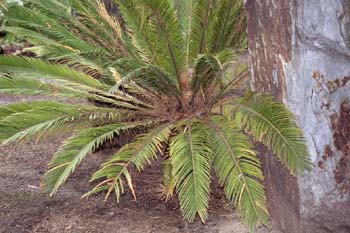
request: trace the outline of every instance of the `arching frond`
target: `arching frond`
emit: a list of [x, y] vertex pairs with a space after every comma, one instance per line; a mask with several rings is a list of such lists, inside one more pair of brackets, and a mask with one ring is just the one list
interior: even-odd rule
[[209, 204], [211, 174], [211, 150], [208, 144], [208, 131], [206, 125], [201, 122], [189, 121], [186, 125], [185, 129], [171, 140], [170, 147], [170, 154], [171, 164], [173, 168], [173, 174], [176, 184], [176, 190], [179, 196], [180, 206], [181, 211], [185, 219], [190, 222], [194, 221], [197, 212], [203, 223], [208, 219], [208, 213], [207, 211]]
[[[117, 51], [111, 51], [121, 43], [106, 46], [113, 40], [100, 41], [99, 40], [99, 35], [86, 35], [87, 32], [94, 32], [94, 30], [85, 29], [84, 24], [80, 24], [78, 19], [73, 12], [70, 14], [71, 9], [63, 4], [52, 0], [46, 1], [29, 1], [32, 7], [28, 8], [24, 6], [15, 5], [9, 8], [9, 10], [4, 12], [7, 22], [4, 28], [7, 32], [13, 34], [30, 42], [33, 46], [25, 50], [45, 59], [68, 65], [76, 69], [100, 78], [101, 82], [109, 83], [108, 79], [105, 75], [107, 68], [111, 61], [118, 58], [121, 54]], [[55, 12], [48, 12], [43, 5], [51, 5], [52, 10], [56, 8]], [[66, 12], [62, 14], [61, 10], [66, 8]], [[100, 28], [100, 25], [94, 28]], [[97, 8], [97, 0], [95, 4]], [[60, 10], [56, 10], [58, 6]], [[61, 14], [57, 15], [59, 11]], [[94, 22], [97, 24], [101, 22]], [[98, 40], [98, 44], [95, 40]], [[110, 37], [115, 38], [115, 36]]]
[[196, 0], [179, 0], [177, 3], [177, 11], [182, 33], [185, 37], [185, 47], [187, 64], [191, 64], [197, 56], [198, 54], [217, 53], [228, 48], [242, 49], [246, 49], [245, 33], [246, 23], [243, 5], [243, 1], [236, 1], [226, 0], [214, 1], [210, 0], [206, 1]]
[[49, 171], [45, 174], [44, 181], [44, 187], [51, 192], [51, 195], [55, 194], [60, 186], [65, 182], [84, 158], [84, 157], [98, 148], [106, 141], [110, 141], [121, 133], [134, 128], [145, 126], [147, 127], [152, 122], [137, 122], [133, 123], [129, 123], [111, 124], [104, 126], [85, 129], [78, 131], [71, 137], [66, 140], [54, 156], [53, 160], [49, 164]]
[[48, 103], [45, 101], [31, 101], [33, 102], [21, 103], [17, 103], [6, 105], [0, 107], [0, 120], [7, 116], [8, 116], [15, 113], [20, 113], [31, 109], [37, 107], [41, 107], [43, 103]]
[[228, 121], [220, 117], [214, 117], [209, 121], [211, 144], [214, 155], [213, 165], [219, 178], [220, 185], [223, 186], [227, 199], [231, 201], [237, 208], [237, 212], [248, 224], [252, 231], [257, 226], [261, 224], [268, 225], [268, 213], [265, 194], [263, 184], [263, 175], [261, 169], [261, 164], [253, 149], [253, 145], [249, 142], [248, 137], [243, 134], [235, 125], [234, 121]]
[[151, 163], [151, 161], [157, 158], [157, 154], [162, 152], [163, 145], [168, 142], [170, 136], [172, 125], [170, 124], [166, 124], [158, 127], [145, 134], [138, 137], [132, 142], [124, 146], [107, 162], [92, 176], [92, 181], [100, 179], [105, 179], [92, 190], [84, 195], [85, 198], [95, 193], [107, 190], [106, 200], [112, 192], [114, 192], [118, 201], [122, 192], [124, 192], [123, 185], [123, 180], [125, 179], [136, 200], [136, 195], [133, 186], [131, 177], [129, 171], [129, 166], [134, 165], [139, 171], [143, 170], [144, 166]]
[[193, 78], [191, 81], [191, 87], [195, 95], [199, 90], [200, 89], [204, 90], [208, 90], [208, 88], [212, 82], [214, 82], [217, 76], [217, 74], [220, 70], [221, 69], [221, 65], [215, 57], [210, 55], [200, 55], [195, 61], [194, 65], [195, 73]]
[[184, 36], [184, 42], [185, 58], [186, 66], [189, 67], [192, 63], [192, 59], [194, 59], [197, 55], [197, 51], [192, 47], [193, 43], [192, 38], [193, 21], [194, 21], [195, 14], [194, 10], [198, 1], [194, 0], [178, 0], [177, 3], [176, 7], [176, 11], [180, 26], [181, 32]]
[[302, 172], [311, 168], [310, 156], [301, 130], [297, 126], [294, 119], [288, 109], [282, 104], [274, 101], [271, 96], [257, 95], [248, 99], [244, 99], [240, 102], [226, 107], [227, 116], [232, 119], [235, 119], [242, 127], [245, 130], [254, 136], [254, 139], [262, 143], [272, 150], [273, 153], [276, 154], [280, 161], [290, 170], [292, 174], [301, 174]]
[[[55, 29], [47, 27], [47, 23], [52, 22], [48, 19], [48, 22], [44, 20], [43, 25], [36, 25], [31, 21], [25, 21], [26, 24], [30, 23], [30, 28], [17, 26], [8, 26], [4, 27], [4, 30], [17, 36], [17, 37], [24, 38], [35, 46], [24, 49], [29, 52], [33, 52], [36, 56], [46, 58], [49, 60], [58, 62], [77, 67], [78, 65], [83, 70], [87, 70], [90, 72], [95, 71], [103, 72], [100, 62], [95, 60], [97, 56], [102, 58], [106, 56], [105, 51], [101, 48], [83, 44], [84, 40], [61, 38], [61, 34], [58, 35], [59, 39], [57, 37], [56, 39], [48, 36]], [[22, 20], [18, 23], [18, 19], [10, 18], [6, 18], [13, 23], [17, 23], [23, 24]], [[16, 11], [15, 17], [18, 17], [17, 10], [19, 9], [11, 9], [11, 12]]]
[[147, 21], [148, 19], [148, 15], [145, 9], [145, 7], [138, 4], [133, 0], [116, 0], [116, 3], [118, 6], [122, 15], [123, 20], [125, 21], [126, 33], [125, 33], [129, 41], [128, 45], [129, 44], [133, 51], [134, 56], [144, 63], [147, 64], [151, 64], [160, 66], [161, 60], [156, 50], [154, 42], [149, 38]]
[[161, 186], [161, 191], [160, 196], [166, 200], [164, 201], [167, 201], [172, 198], [175, 192], [176, 187], [176, 183], [175, 178], [172, 173], [173, 168], [171, 163], [171, 159], [169, 158], [163, 162], [163, 183]]
[[[248, 64], [244, 62], [244, 60], [241, 56], [245, 56], [244, 52], [247, 52], [244, 50], [242, 51], [238, 49], [228, 48], [224, 49], [219, 52], [214, 54], [213, 56], [218, 63], [220, 64], [221, 72], [217, 79], [221, 82], [222, 86], [226, 85], [239, 74], [242, 70], [247, 69]], [[235, 89], [238, 86], [234, 86]]]
[[40, 59], [28, 58], [12, 56], [0, 56], [0, 68], [2, 72], [21, 73], [26, 73], [27, 75], [31, 75], [42, 78], [49, 78], [61, 80], [65, 80], [77, 83], [86, 85], [90, 87], [97, 88], [103, 88], [105, 86], [92, 77], [80, 72], [73, 70], [66, 66], [55, 64], [49, 63]]
[[234, 48], [240, 50], [245, 49], [247, 44], [245, 39], [246, 35], [246, 22], [244, 9], [243, 5], [243, 1], [227, 0], [222, 0], [217, 3], [215, 10], [211, 19], [211, 23], [208, 30], [210, 33], [208, 37], [208, 43], [211, 47], [211, 50], [214, 54], [227, 48]]
[[[9, 25], [17, 26], [17, 30], [13, 31], [17, 35], [30, 41], [35, 45], [39, 45], [44, 46], [46, 51], [43, 55], [53, 55], [52, 50], [65, 49], [67, 54], [76, 54], [82, 59], [86, 59], [91, 62], [100, 63], [100, 61], [107, 61], [107, 58], [117, 58], [123, 54], [119, 48], [124, 44], [117, 40], [118, 34], [114, 27], [110, 24], [110, 18], [106, 17], [105, 12], [100, 9], [104, 6], [98, 1], [77, 1], [63, 2], [51, 0], [33, 0], [27, 1], [31, 6], [31, 8], [17, 5], [11, 6], [9, 10], [4, 12]], [[102, 51], [100, 58], [89, 56], [87, 52], [97, 50]], [[40, 34], [42, 41], [38, 40], [38, 34]], [[75, 62], [80, 63], [77, 57]], [[61, 55], [65, 55], [62, 50]], [[30, 35], [34, 35], [37, 33], [34, 37]], [[47, 43], [50, 41], [54, 43]]]
[[187, 3], [183, 3], [186, 1], [180, 1], [178, 5], [180, 9], [179, 12], [183, 12], [184, 18], [182, 19], [186, 19], [186, 26], [184, 23], [183, 29], [186, 36], [186, 52], [188, 59], [193, 59], [199, 54], [205, 53], [207, 48], [208, 26], [211, 20], [211, 14], [213, 9], [215, 5], [215, 1], [210, 0], [206, 1], [194, 0]]
[[83, 105], [78, 105], [66, 104], [58, 102], [44, 101], [38, 101], [36, 102], [11, 104], [0, 108], [0, 125], [1, 129], [0, 136], [0, 141], [3, 140], [2, 144], [14, 143], [13, 142], [42, 135], [49, 131], [60, 128], [68, 124], [78, 120], [88, 121], [99, 120], [111, 120], [119, 119], [120, 114], [116, 111], [111, 109], [98, 108], [93, 106]]
[[111, 106], [131, 110], [139, 109], [140, 111], [152, 108], [152, 106], [131, 96], [126, 94], [116, 93], [112, 94], [82, 85], [67, 81], [53, 82], [51, 80], [31, 78], [26, 76], [24, 78], [21, 74], [17, 74], [14, 76], [8, 76], [0, 77], [0, 93], [4, 93], [14, 95], [18, 94], [33, 95], [43, 95], [61, 97], [68, 97], [80, 99], [86, 99], [110, 105]]
[[[195, 73], [191, 81], [191, 87], [194, 96], [201, 90], [201, 94], [205, 96], [205, 99], [211, 99], [211, 105], [215, 104], [217, 101], [221, 101], [225, 96], [231, 92], [235, 92], [247, 86], [243, 84], [248, 81], [248, 70], [246, 64], [239, 62], [238, 55], [238, 51], [227, 49], [218, 53], [210, 55], [199, 55], [194, 64]], [[234, 96], [230, 96], [231, 99]]]
[[180, 32], [180, 27], [175, 10], [170, 3], [170, 1], [154, 0], [134, 0], [136, 5], [142, 7], [147, 17], [144, 25], [148, 39], [153, 46], [157, 55], [159, 64], [164, 70], [172, 74], [179, 79], [183, 66], [184, 58], [182, 50], [183, 41], [183, 37]]
[[178, 87], [176, 82], [173, 82], [172, 76], [164, 71], [160, 68], [156, 66], [149, 65], [144, 67], [139, 68], [127, 74], [123, 79], [124, 81], [131, 80], [138, 84], [143, 88], [151, 90], [156, 93], [166, 94], [167, 95], [178, 96], [180, 95], [179, 91], [179, 87]]
[[239, 86], [243, 83], [248, 81], [249, 75], [249, 70], [245, 67], [239, 73], [234, 75], [235, 76], [230, 77], [228, 82], [225, 82], [224, 77], [225, 79], [224, 75], [228, 75], [224, 73], [223, 76], [219, 77], [218, 81], [224, 84], [219, 90], [216, 94], [216, 95], [212, 100], [211, 102], [212, 106], [217, 105], [221, 105], [231, 99], [232, 99], [232, 96], [228, 96], [228, 100], [225, 96], [227, 94], [231, 91], [235, 91], [235, 87]]
[[0, 119], [1, 133], [1, 139], [7, 139], [19, 132], [25, 129], [48, 120], [51, 120], [63, 115], [72, 113], [73, 115], [78, 111], [77, 106], [74, 106], [57, 102], [45, 101], [37, 101], [39, 102], [11, 104], [7, 106], [1, 107], [1, 112], [3, 113]]
[[54, 83], [45, 82], [42, 80], [31, 78], [25, 75], [16, 74], [15, 76], [8, 76], [10, 75], [2, 76], [0, 74], [0, 93], [15, 95], [19, 94], [30, 95], [48, 95], [64, 97], [85, 98], [89, 98], [89, 93], [65, 86]]

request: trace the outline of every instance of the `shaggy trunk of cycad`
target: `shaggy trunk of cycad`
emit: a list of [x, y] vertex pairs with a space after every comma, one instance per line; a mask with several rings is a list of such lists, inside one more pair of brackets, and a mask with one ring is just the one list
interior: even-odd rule
[[190, 81], [192, 77], [193, 74], [192, 74], [191, 70], [188, 71], [183, 73], [180, 77], [180, 85], [183, 95], [182, 100], [182, 104], [184, 108], [188, 111], [190, 110], [190, 102], [193, 95], [193, 93], [191, 90]]
[[299, 126], [303, 129], [312, 158], [314, 167], [311, 173], [297, 178], [291, 177], [284, 168], [262, 148], [262, 155], [270, 213], [273, 221], [283, 232], [299, 233], [315, 232], [319, 233], [328, 232], [350, 232], [350, 159], [349, 155], [350, 143], [350, 116], [349, 111], [350, 91], [350, 27], [350, 0], [323, 0], [317, 1], [291, 0], [246, 0], [245, 5], [248, 17], [248, 27], [249, 47], [251, 55], [252, 86], [255, 90], [273, 93], [277, 99], [286, 103], [295, 115]]

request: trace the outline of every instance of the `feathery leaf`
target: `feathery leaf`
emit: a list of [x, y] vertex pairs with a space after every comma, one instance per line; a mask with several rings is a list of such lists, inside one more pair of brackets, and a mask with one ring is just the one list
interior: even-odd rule
[[123, 190], [123, 179], [125, 179], [136, 200], [136, 195], [132, 183], [131, 176], [128, 169], [130, 165], [134, 165], [139, 171], [143, 170], [144, 166], [151, 163], [151, 161], [157, 158], [157, 153], [161, 153], [163, 146], [168, 141], [171, 131], [172, 124], [165, 124], [158, 127], [145, 134], [138, 137], [132, 142], [124, 146], [95, 173], [92, 177], [92, 181], [103, 178], [105, 180], [100, 183], [92, 190], [84, 195], [83, 197], [87, 197], [102, 190], [107, 190], [106, 199], [107, 199], [113, 190], [118, 201]]
[[252, 231], [257, 226], [261, 224], [268, 225], [268, 213], [263, 183], [263, 176], [259, 159], [257, 157], [252, 145], [244, 134], [235, 126], [235, 122], [228, 121], [220, 117], [214, 117], [209, 121], [210, 129], [210, 135], [214, 158], [213, 165], [219, 178], [219, 182], [224, 188], [227, 199], [233, 202], [237, 209], [237, 213], [247, 222]]
[[98, 148], [106, 141], [110, 141], [121, 133], [138, 127], [146, 126], [151, 122], [142, 122], [136, 123], [112, 124], [99, 127], [84, 129], [75, 133], [74, 135], [65, 141], [54, 156], [53, 160], [49, 164], [49, 171], [45, 174], [44, 181], [44, 187], [51, 192], [51, 195], [55, 194], [60, 186], [66, 181], [83, 159], [84, 157]]
[[272, 150], [272, 151], [291, 172], [293, 174], [301, 174], [302, 172], [311, 168], [310, 156], [301, 130], [297, 126], [289, 110], [282, 104], [274, 101], [271, 96], [257, 95], [248, 100], [244, 99], [239, 103], [227, 106], [228, 110], [228, 117], [232, 119], [234, 118], [246, 131], [253, 135], [254, 139], [262, 143]]
[[171, 140], [170, 147], [170, 157], [173, 170], [173, 174], [176, 184], [176, 190], [179, 196], [180, 207], [184, 217], [187, 221], [192, 222], [194, 219], [197, 212], [203, 223], [207, 220], [208, 216], [207, 210], [209, 206], [211, 161], [211, 150], [208, 145], [208, 133], [207, 126], [201, 122], [189, 121], [186, 125], [184, 132], [180, 133]]

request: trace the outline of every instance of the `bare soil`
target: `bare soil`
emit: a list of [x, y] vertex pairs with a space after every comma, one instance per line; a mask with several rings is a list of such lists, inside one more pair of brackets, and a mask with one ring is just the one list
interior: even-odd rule
[[[176, 198], [167, 202], [160, 199], [158, 191], [162, 180], [162, 169], [160, 161], [149, 167], [142, 174], [134, 173], [134, 179], [138, 200], [134, 201], [130, 193], [126, 192], [122, 197], [119, 204], [112, 198], [105, 202], [103, 193], [86, 200], [79, 197], [94, 186], [88, 182], [91, 174], [116, 149], [107, 149], [88, 156], [78, 169], [69, 180], [53, 198], [47, 193], [42, 192], [40, 188], [40, 181], [42, 176], [46, 171], [48, 162], [62, 141], [68, 135], [64, 135], [57, 138], [49, 138], [42, 142], [27, 142], [0, 148], [0, 233], [20, 233], [31, 232], [54, 233], [58, 232], [71, 233], [102, 233], [106, 232], [115, 233], [142, 233], [146, 232], [153, 233], [197, 232], [220, 233], [247, 233], [247, 228], [235, 214], [232, 206], [226, 204], [222, 191], [217, 184], [213, 184], [209, 221], [204, 225], [197, 218], [192, 224], [188, 224], [182, 219]], [[23, 97], [12, 98], [0, 94], [0, 104], [5, 104], [14, 101], [24, 101]], [[259, 229], [258, 232], [263, 233], [269, 232], [265, 229]]]

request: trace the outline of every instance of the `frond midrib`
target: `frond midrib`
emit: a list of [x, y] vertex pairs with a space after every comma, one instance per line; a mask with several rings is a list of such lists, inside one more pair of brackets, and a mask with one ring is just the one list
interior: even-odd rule
[[[231, 147], [226, 137], [219, 126], [214, 122], [212, 121], [207, 122], [211, 125], [212, 125], [213, 129], [218, 133], [224, 142], [227, 150], [229, 151], [231, 156], [230, 156], [234, 161], [239, 171], [240, 175], [241, 178], [242, 176], [243, 182], [242, 186], [243, 185], [249, 196], [250, 202], [254, 205], [254, 209], [253, 207], [256, 216], [258, 216], [256, 204], [252, 196], [250, 189], [246, 188], [248, 187], [247, 182], [245, 178], [245, 175], [242, 170], [240, 166], [239, 167], [239, 162], [236, 157], [234, 152], [233, 152]], [[243, 192], [243, 188], [241, 194], [241, 196]]]
[[193, 176], [195, 191], [195, 200], [197, 208], [198, 206], [198, 202], [199, 204], [198, 197], [197, 182], [197, 178], [195, 178], [197, 174], [196, 170], [196, 166], [194, 166], [195, 162], [195, 156], [192, 142], [191, 125], [192, 124], [188, 124], [188, 139], [191, 152], [191, 158], [193, 170]]
[[289, 141], [283, 134], [274, 124], [261, 114], [253, 109], [241, 104], [238, 105], [238, 107], [245, 109], [250, 112], [260, 117], [261, 118], [271, 126], [274, 130], [276, 132], [283, 138], [284, 142], [288, 145], [289, 149], [291, 149], [295, 155], [299, 155], [298, 154], [290, 143]]

